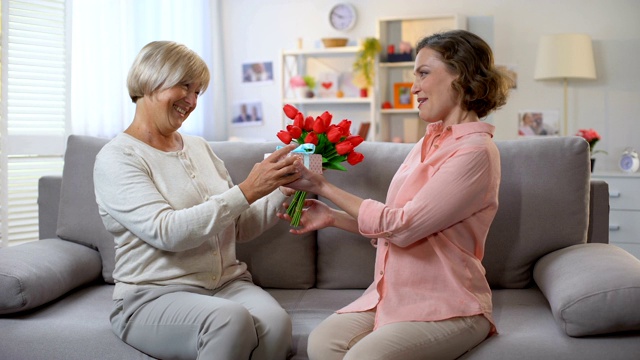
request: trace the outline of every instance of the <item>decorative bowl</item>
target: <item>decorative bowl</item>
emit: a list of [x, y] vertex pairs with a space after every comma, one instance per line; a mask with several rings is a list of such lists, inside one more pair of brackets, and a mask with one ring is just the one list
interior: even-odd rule
[[337, 47], [342, 47], [347, 45], [349, 39], [347, 38], [322, 38], [321, 40], [326, 48]]

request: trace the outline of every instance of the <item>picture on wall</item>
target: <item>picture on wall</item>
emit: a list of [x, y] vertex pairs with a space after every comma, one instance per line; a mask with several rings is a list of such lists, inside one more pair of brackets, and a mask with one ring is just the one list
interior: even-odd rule
[[273, 82], [273, 62], [264, 61], [262, 62], [242, 63], [242, 83], [258, 83]]
[[234, 105], [232, 111], [233, 116], [231, 122], [234, 127], [250, 126], [254, 126], [263, 125], [263, 117], [262, 106], [261, 102], [257, 101], [252, 101], [248, 102], [239, 102]]
[[414, 83], [406, 82], [401, 83], [394, 83], [394, 107], [399, 109], [406, 108], [410, 109], [414, 107], [413, 100], [413, 95], [411, 92], [411, 88]]
[[555, 136], [559, 135], [559, 112], [555, 110], [527, 110], [518, 112], [518, 136]]

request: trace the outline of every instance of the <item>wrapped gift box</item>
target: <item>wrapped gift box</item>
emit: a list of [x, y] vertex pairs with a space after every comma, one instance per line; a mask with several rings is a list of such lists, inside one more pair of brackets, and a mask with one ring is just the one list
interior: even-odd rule
[[[292, 152], [287, 156], [296, 156], [300, 157], [306, 167], [315, 173], [322, 174], [323, 170], [322, 163], [322, 155], [318, 154], [300, 153]], [[264, 158], [268, 157], [271, 153], [264, 154]]]

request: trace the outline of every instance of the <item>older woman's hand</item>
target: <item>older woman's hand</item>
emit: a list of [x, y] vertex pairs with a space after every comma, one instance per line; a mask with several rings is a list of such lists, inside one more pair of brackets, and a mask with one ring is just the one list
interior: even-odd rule
[[294, 156], [285, 156], [290, 152], [296, 148], [297, 144], [290, 144], [274, 152], [260, 163], [255, 164], [253, 168], [245, 180], [238, 185], [247, 200], [250, 204], [281, 186], [292, 182], [300, 178], [301, 175], [296, 164], [300, 162], [299, 158]]

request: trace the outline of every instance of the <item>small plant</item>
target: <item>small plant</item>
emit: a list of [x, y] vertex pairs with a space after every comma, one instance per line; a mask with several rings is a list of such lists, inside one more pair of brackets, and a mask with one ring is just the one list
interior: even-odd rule
[[354, 75], [362, 77], [363, 87], [370, 87], [374, 84], [375, 70], [375, 62], [376, 58], [382, 49], [381, 45], [378, 39], [373, 37], [369, 37], [364, 40], [353, 65]]
[[316, 80], [313, 76], [309, 75], [305, 75], [304, 77], [303, 75], [303, 79], [309, 89], [314, 89], [316, 86]]
[[597, 153], [601, 153], [608, 154], [605, 150], [594, 150], [596, 144], [601, 138], [597, 131], [593, 129], [579, 129], [576, 135], [584, 138], [588, 143], [591, 156], [595, 155]]

